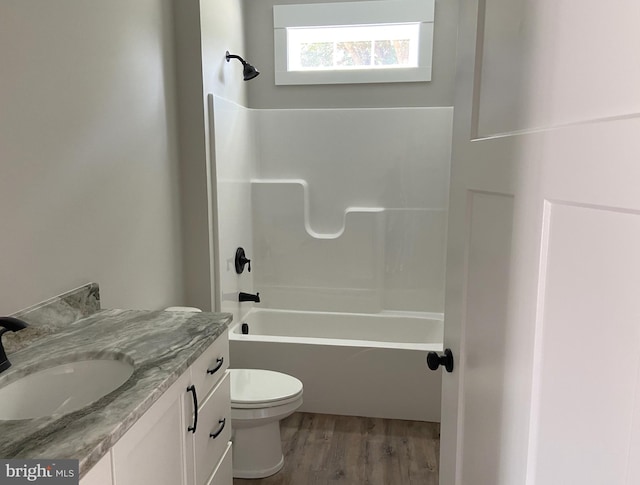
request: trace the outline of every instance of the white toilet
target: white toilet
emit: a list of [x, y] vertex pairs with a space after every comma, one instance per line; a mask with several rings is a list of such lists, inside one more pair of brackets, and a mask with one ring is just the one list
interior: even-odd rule
[[[280, 432], [280, 421], [295, 412], [303, 403], [303, 385], [301, 381], [289, 375], [269, 370], [251, 369], [229, 369], [231, 384], [231, 407], [233, 454], [233, 477], [251, 479], [268, 477], [278, 472], [284, 466]], [[164, 311], [184, 311], [199, 312], [202, 310], [192, 307], [169, 307]]]
[[230, 369], [231, 379], [231, 405], [233, 456], [233, 476], [237, 478], [262, 478], [275, 474], [283, 467], [284, 461], [282, 450], [279, 421], [292, 414], [303, 403], [303, 383], [296, 378], [282, 373], [267, 370], [251, 369]]

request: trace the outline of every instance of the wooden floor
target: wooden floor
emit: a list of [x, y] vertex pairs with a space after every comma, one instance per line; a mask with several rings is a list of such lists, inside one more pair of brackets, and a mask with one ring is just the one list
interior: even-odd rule
[[281, 430], [285, 465], [279, 473], [265, 479], [253, 480], [234, 479], [234, 485], [317, 485], [334, 484], [357, 485], [438, 485], [439, 435], [439, 424], [421, 422], [303, 413], [295, 413], [281, 422]]

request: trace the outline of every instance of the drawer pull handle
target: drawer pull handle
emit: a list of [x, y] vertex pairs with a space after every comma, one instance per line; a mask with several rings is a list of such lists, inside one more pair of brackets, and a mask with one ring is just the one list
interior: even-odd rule
[[219, 370], [222, 367], [224, 360], [223, 356], [222, 358], [217, 358], [216, 360], [217, 364], [215, 368], [211, 369], [207, 369], [207, 373], [212, 375], [213, 374]]
[[188, 431], [190, 431], [195, 434], [197, 428], [198, 414], [198, 404], [196, 390], [194, 385], [190, 385], [187, 389], [188, 392], [192, 392], [192, 395], [194, 407], [194, 417], [193, 426], [188, 426]]
[[217, 431], [212, 433], [210, 433], [210, 437], [214, 439], [218, 437], [222, 432], [225, 427], [226, 423], [226, 418], [222, 418], [224, 419], [220, 419], [219, 422], [221, 425]]

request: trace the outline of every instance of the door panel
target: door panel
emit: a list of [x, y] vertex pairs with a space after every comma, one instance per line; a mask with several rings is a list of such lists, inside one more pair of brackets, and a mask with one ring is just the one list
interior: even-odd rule
[[593, 1], [567, 0], [561, 2], [514, 0], [479, 0], [478, 12], [475, 85], [477, 130], [475, 124], [473, 138], [486, 138], [499, 134], [565, 125], [586, 120], [627, 115], [640, 112], [640, 60], [631, 53], [640, 51], [640, 40], [636, 32], [640, 19], [640, 3], [629, 0], [618, 0], [612, 4], [598, 4]]
[[[640, 3], [635, 0], [616, 0], [607, 4], [594, 0], [521, 0], [500, 12], [501, 0], [461, 0], [447, 256], [445, 320], [445, 346], [453, 350], [457, 365], [453, 373], [443, 375], [440, 484], [445, 485], [588, 485], [640, 483], [640, 309], [635, 301], [640, 301], [640, 200], [640, 89]], [[470, 193], [511, 196], [513, 217], [508, 223], [503, 205], [491, 203]], [[510, 239], [510, 250], [499, 250]], [[522, 72], [507, 71], [514, 66]]]
[[558, 203], [547, 203], [548, 223], [543, 251], [547, 254], [541, 291], [544, 301], [538, 331], [541, 336], [535, 357], [538, 363], [538, 392], [532, 429], [536, 430], [532, 440], [535, 469], [533, 483], [599, 485], [604, 483], [627, 484], [628, 466], [640, 460], [637, 450], [630, 454], [629, 446], [637, 405], [640, 367], [640, 214], [595, 207], [583, 207]]

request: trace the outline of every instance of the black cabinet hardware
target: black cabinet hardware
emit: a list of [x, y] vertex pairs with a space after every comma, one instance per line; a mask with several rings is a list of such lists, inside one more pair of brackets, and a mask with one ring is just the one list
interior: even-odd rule
[[219, 424], [221, 424], [221, 425], [217, 431], [210, 433], [210, 437], [213, 439], [217, 438], [222, 432], [226, 424], [226, 418], [224, 418], [219, 420]]
[[194, 407], [194, 417], [193, 426], [188, 426], [188, 431], [190, 431], [195, 434], [197, 428], [198, 414], [198, 404], [196, 390], [194, 385], [190, 385], [187, 389], [188, 392], [192, 392], [192, 395]]
[[222, 367], [224, 360], [224, 358], [222, 357], [216, 359], [217, 364], [214, 368], [210, 369], [207, 369], [207, 374], [211, 374], [211, 375], [215, 373]]

